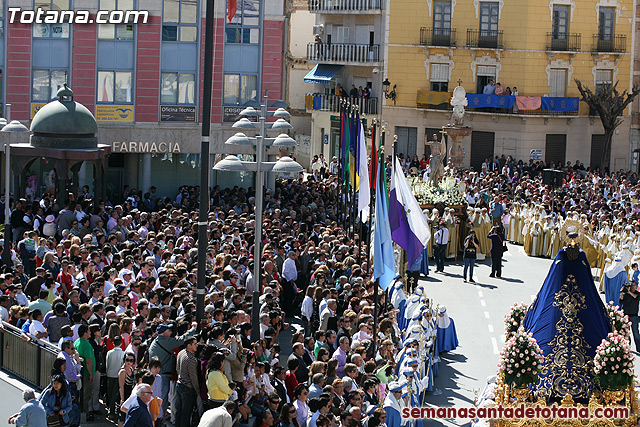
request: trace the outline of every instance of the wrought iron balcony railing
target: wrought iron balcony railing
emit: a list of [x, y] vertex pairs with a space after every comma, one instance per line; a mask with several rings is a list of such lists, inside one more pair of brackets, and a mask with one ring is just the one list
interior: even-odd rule
[[456, 29], [430, 28], [422, 27], [420, 30], [420, 44], [427, 46], [437, 46], [452, 47], [456, 46]]
[[503, 38], [503, 30], [487, 30], [467, 29], [467, 47], [477, 48], [504, 49]]
[[325, 111], [334, 112], [340, 112], [341, 104], [341, 100], [347, 100], [353, 104], [358, 106], [360, 112], [366, 114], [378, 114], [378, 98], [376, 97], [366, 99], [366, 98], [343, 97], [333, 94], [314, 93], [305, 95], [305, 105], [307, 110]]
[[581, 34], [577, 33], [567, 34], [569, 33], [560, 33], [548, 32], [546, 39], [546, 45], [545, 49], [548, 51], [581, 51]]
[[608, 35], [594, 34], [593, 39], [592, 52], [607, 52], [622, 53], [626, 52], [626, 35]]

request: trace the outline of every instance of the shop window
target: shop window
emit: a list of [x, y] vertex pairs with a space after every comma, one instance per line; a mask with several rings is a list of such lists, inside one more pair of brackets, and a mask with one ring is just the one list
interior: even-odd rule
[[224, 94], [223, 101], [224, 105], [241, 105], [254, 98], [256, 98], [257, 92], [257, 76], [253, 75], [225, 74], [224, 81]]
[[107, 71], [98, 71], [97, 92], [97, 103], [132, 103], [132, 72]]
[[161, 93], [161, 104], [195, 104], [195, 74], [188, 73], [166, 72], [162, 72]]
[[58, 90], [67, 82], [67, 70], [33, 70], [32, 85], [32, 100], [35, 102], [48, 102], [55, 98]]

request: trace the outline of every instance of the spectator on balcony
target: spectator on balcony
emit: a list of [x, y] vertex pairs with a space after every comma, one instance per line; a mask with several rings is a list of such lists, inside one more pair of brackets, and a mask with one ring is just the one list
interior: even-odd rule
[[499, 81], [496, 85], [495, 90], [495, 95], [502, 95], [504, 94], [504, 90]]
[[340, 97], [346, 97], [347, 95], [347, 94], [343, 87], [339, 84], [337, 84], [336, 91], [336, 95]]
[[495, 94], [495, 88], [494, 81], [492, 80], [490, 80], [488, 84], [484, 86], [483, 90], [483, 94], [487, 95], [491, 95]]
[[360, 94], [357, 88], [352, 83], [352, 87], [350, 91], [349, 96], [351, 98], [359, 98], [360, 96]]
[[507, 96], [511, 96], [512, 94], [511, 88], [509, 87], [507, 87], [504, 94]]

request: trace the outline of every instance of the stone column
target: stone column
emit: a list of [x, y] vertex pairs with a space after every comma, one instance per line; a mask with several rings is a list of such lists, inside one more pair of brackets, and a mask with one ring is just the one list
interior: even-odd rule
[[148, 153], [144, 154], [141, 154], [142, 158], [142, 176], [141, 185], [138, 189], [141, 195], [141, 199], [145, 192], [148, 192], [151, 186], [151, 165], [152, 155]]

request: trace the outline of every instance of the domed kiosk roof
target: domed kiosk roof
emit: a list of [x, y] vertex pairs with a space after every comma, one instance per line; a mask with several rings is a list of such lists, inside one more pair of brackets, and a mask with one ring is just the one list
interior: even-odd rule
[[65, 85], [57, 93], [58, 100], [53, 101], [40, 108], [32, 120], [30, 130], [32, 132], [31, 143], [34, 146], [48, 147], [65, 149], [91, 148], [97, 146], [97, 139], [95, 135], [98, 131], [97, 123], [92, 113], [83, 105], [73, 101], [73, 91]]

